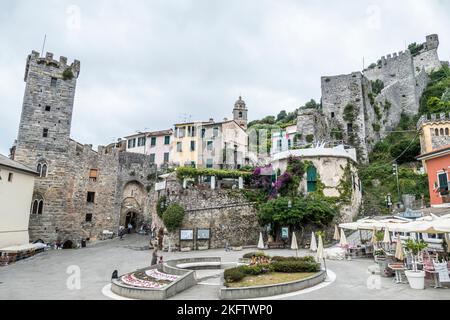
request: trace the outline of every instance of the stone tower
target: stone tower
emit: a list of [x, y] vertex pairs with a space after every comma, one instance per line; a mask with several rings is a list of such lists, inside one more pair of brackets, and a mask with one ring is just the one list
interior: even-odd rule
[[439, 38], [437, 34], [433, 34], [431, 35], [427, 35], [426, 38], [426, 48], [427, 50], [438, 49], [439, 45]]
[[234, 106], [233, 113], [233, 118], [240, 126], [246, 130], [247, 129], [248, 119], [248, 110], [246, 107], [246, 103], [243, 101], [241, 95], [238, 100], [236, 102]]
[[38, 52], [33, 51], [27, 58], [24, 80], [26, 85], [15, 155], [15, 160], [36, 168], [36, 162], [40, 159], [33, 159], [33, 155], [37, 156], [49, 152], [67, 152], [69, 140], [76, 84], [77, 78], [80, 72], [80, 62], [76, 60], [69, 66], [65, 57], [60, 57], [59, 61], [53, 60], [53, 54], [47, 53], [45, 57], [40, 57]]
[[[26, 84], [16, 148], [14, 156], [15, 160], [37, 170], [38, 176], [35, 180], [33, 199], [30, 210], [30, 239], [55, 240], [60, 233], [62, 221], [66, 221], [68, 191], [67, 180], [71, 172], [69, 151], [70, 147], [70, 132], [76, 83], [80, 70], [80, 62], [76, 60], [69, 66], [66, 57], [60, 57], [59, 61], [53, 59], [53, 54], [47, 53], [45, 57], [40, 57], [38, 52], [34, 51], [27, 57], [24, 80]], [[33, 208], [36, 201], [38, 208]]]

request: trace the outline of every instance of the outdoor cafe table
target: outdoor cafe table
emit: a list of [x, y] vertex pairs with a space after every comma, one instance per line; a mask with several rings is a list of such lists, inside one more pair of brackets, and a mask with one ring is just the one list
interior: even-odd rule
[[402, 273], [406, 270], [405, 266], [402, 264], [397, 264], [393, 263], [395, 264], [389, 264], [388, 267], [395, 272], [395, 281], [397, 284], [402, 283], [408, 283], [404, 281], [403, 280]]

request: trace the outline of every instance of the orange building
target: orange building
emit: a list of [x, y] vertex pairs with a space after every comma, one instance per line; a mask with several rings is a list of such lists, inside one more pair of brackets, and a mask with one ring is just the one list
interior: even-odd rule
[[425, 163], [427, 173], [428, 173], [430, 197], [430, 202], [432, 207], [450, 207], [449, 183], [450, 173], [450, 145], [446, 146], [421, 155], [417, 159]]

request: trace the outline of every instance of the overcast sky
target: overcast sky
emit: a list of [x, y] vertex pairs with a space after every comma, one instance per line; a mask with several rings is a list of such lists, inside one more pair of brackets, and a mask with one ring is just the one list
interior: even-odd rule
[[359, 0], [333, 1], [200, 0], [120, 1], [1, 0], [0, 18], [0, 153], [6, 154], [17, 135], [25, 84], [23, 80], [26, 56], [33, 50], [41, 51], [44, 34], [48, 34], [45, 51], [81, 61], [81, 74], [78, 80], [71, 137], [82, 143], [105, 144], [140, 130], [159, 130], [169, 128], [189, 114], [193, 120], [230, 118], [234, 103], [241, 93], [247, 104], [250, 120], [277, 114], [282, 108], [290, 112], [312, 98], [320, 101], [320, 77], [361, 70], [364, 56], [367, 65], [378, 60], [380, 56], [402, 50], [411, 42], [423, 42], [427, 34], [438, 33], [441, 41], [439, 53], [441, 60], [450, 60], [450, 1], [429, 0], [363, 1]]

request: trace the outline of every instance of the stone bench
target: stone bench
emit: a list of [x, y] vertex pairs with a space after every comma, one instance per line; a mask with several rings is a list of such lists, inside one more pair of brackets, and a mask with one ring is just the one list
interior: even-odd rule
[[185, 263], [177, 264], [176, 267], [182, 269], [198, 270], [199, 269], [220, 269], [221, 267], [221, 262], [194, 262], [190, 263]]

